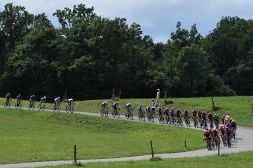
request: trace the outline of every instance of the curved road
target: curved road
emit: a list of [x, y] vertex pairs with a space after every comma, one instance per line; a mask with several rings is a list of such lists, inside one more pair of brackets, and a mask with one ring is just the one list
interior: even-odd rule
[[[222, 147], [221, 145], [220, 154], [234, 153], [246, 151], [253, 151], [253, 145], [252, 141], [253, 137], [253, 129], [252, 129], [245, 127], [238, 127], [237, 132], [237, 136], [236, 140], [232, 142], [232, 148]], [[197, 150], [185, 152], [176, 153], [156, 154], [154, 155], [163, 158], [174, 158], [195, 157], [201, 157], [206, 156], [217, 155], [218, 154], [217, 150], [209, 151], [206, 149], [200, 149], [202, 150]], [[54, 166], [68, 164], [72, 164], [74, 160], [67, 160], [63, 161], [56, 161], [34, 162], [26, 163], [8, 164], [0, 165], [0, 168], [28, 168], [32, 167], [49, 166]], [[85, 163], [106, 162], [127, 161], [148, 160], [151, 158], [151, 155], [145, 155], [141, 156], [135, 156], [131, 157], [115, 158], [102, 159], [84, 160], [78, 160], [79, 163]], [[95, 116], [100, 117], [100, 113], [80, 112], [74, 112], [76, 113], [84, 115]], [[134, 117], [134, 120], [128, 120], [135, 122], [139, 121], [137, 117]], [[120, 118], [121, 120], [125, 120], [125, 116], [121, 116]], [[159, 124], [158, 120], [156, 119], [154, 123]], [[114, 119], [113, 118], [110, 114], [108, 118]], [[197, 128], [189, 127], [192, 129], [196, 129]], [[1, 109], [3, 107], [1, 106], [0, 106]], [[52, 110], [48, 110], [46, 111], [50, 111]], [[65, 111], [60, 111], [63, 112]]]

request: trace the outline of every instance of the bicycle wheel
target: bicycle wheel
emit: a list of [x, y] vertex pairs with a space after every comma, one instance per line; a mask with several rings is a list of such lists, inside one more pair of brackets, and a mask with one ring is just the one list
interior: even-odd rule
[[104, 114], [103, 109], [100, 110], [100, 114], [103, 118]]
[[108, 110], [105, 110], [105, 117], [108, 117]]
[[75, 112], [74, 111], [74, 106], [71, 106], [71, 113]]
[[125, 115], [126, 119], [129, 119], [129, 115], [128, 112], [125, 112]]

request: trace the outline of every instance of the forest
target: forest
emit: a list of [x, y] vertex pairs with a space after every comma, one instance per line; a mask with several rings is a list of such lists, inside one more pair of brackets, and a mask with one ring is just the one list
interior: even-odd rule
[[75, 5], [71, 8], [57, 9], [53, 15], [58, 19], [59, 27], [54, 26], [44, 13], [36, 15], [28, 12], [24, 6], [16, 6], [9, 2], [0, 13], [0, 96], [3, 97], [9, 91], [13, 97], [20, 93], [27, 98], [32, 94], [39, 96], [45, 95], [50, 99], [59, 96], [71, 97], [79, 99], [111, 98], [113, 94], [120, 97], [133, 98], [153, 97], [157, 88], [161, 89], [162, 98], [166, 90], [166, 97], [187, 97], [210, 96], [253, 95], [253, 20], [248, 20], [234, 16], [223, 16], [214, 29], [210, 31], [208, 35], [204, 36], [199, 33], [195, 24], [188, 30], [182, 27], [180, 21], [175, 23], [175, 31], [168, 34], [168, 39], [166, 43], [155, 43], [151, 36], [142, 34], [141, 24], [136, 23], [128, 24], [126, 19], [117, 17], [113, 19], [105, 18], [96, 14], [93, 7], [88, 7], [84, 4]]

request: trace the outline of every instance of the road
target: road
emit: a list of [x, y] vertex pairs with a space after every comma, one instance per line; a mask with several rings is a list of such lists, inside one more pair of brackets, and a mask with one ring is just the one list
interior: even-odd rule
[[[245, 127], [241, 127], [239, 126], [237, 130], [237, 136], [236, 140], [233, 141], [232, 148], [228, 148], [222, 146], [220, 150], [220, 154], [225, 154], [242, 152], [247, 151], [253, 151], [253, 145], [252, 141], [253, 137], [253, 129]], [[164, 159], [165, 158], [174, 158], [195, 157], [200, 157], [216, 155], [218, 154], [217, 150], [209, 151], [206, 149], [200, 149], [202, 150], [197, 150], [185, 152], [175, 153], [156, 154], [154, 155]], [[26, 163], [8, 164], [0, 165], [0, 168], [29, 168], [33, 167], [50, 166], [54, 166], [68, 164], [72, 164], [73, 160], [65, 160], [61, 161], [54, 161], [34, 162]], [[151, 157], [151, 155], [144, 155], [142, 156], [137, 156], [118, 158], [99, 159], [85, 160], [78, 160], [79, 163], [89, 163], [106, 162], [127, 161], [149, 160]], [[83, 112], [74, 112], [78, 114], [101, 117], [99, 113]], [[140, 122], [137, 117], [134, 117], [134, 119], [128, 121], [136, 122]], [[120, 118], [120, 120], [126, 120], [123, 114]], [[157, 119], [155, 119], [154, 124], [159, 124], [159, 123]], [[191, 127], [187, 127], [187, 128], [200, 130], [201, 129]], [[109, 114], [108, 118], [113, 119], [115, 119], [110, 115]], [[48, 111], [52, 112], [52, 110], [45, 110]], [[4, 108], [1, 105], [0, 108]], [[63, 112], [65, 111], [60, 111]]]

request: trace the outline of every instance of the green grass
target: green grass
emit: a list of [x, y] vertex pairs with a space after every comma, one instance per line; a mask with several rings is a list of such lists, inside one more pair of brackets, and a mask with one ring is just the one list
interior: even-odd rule
[[[216, 113], [221, 117], [223, 114], [227, 114], [235, 118], [239, 125], [244, 126], [248, 126], [253, 127], [253, 120], [251, 108], [251, 104], [253, 104], [253, 96], [233, 96], [229, 97], [214, 97], [215, 106], [221, 107], [220, 108], [220, 110], [212, 112], [213, 114]], [[179, 109], [184, 110], [186, 109], [190, 111], [195, 110], [200, 110], [211, 111], [212, 109], [211, 97], [202, 97], [200, 98], [182, 98], [170, 99], [168, 100], [173, 100], [174, 103], [171, 105], [169, 105], [175, 109]], [[97, 112], [100, 110], [100, 105], [103, 100], [91, 100], [87, 101], [80, 101], [76, 102], [76, 110], [80, 111], [84, 111]], [[144, 107], [151, 105], [151, 99], [120, 99], [119, 103], [121, 110], [121, 114], [123, 110], [124, 112], [124, 105], [129, 102], [133, 104], [135, 115], [137, 114], [136, 110], [138, 105], [140, 104]], [[114, 101], [108, 100], [108, 101], [109, 105], [110, 103], [110, 109], [113, 102]], [[164, 99], [160, 99], [161, 105], [164, 101]]]
[[[127, 167], [135, 168], [155, 168], [153, 167], [160, 168], [215, 168], [252, 168], [253, 166], [253, 152], [244, 152], [246, 153], [242, 153], [227, 155], [221, 155], [220, 157], [214, 156], [210, 157], [192, 158], [169, 159], [164, 159], [156, 161], [133, 161], [125, 162], [103, 163], [95, 163], [76, 166], [72, 165], [57, 166], [54, 168], [75, 168], [79, 167], [92, 168], [129, 168]], [[49, 167], [42, 167], [45, 168], [51, 168]]]
[[[253, 96], [231, 96], [229, 97], [214, 97], [215, 107], [216, 105], [222, 109], [211, 113], [217, 113], [220, 117], [224, 114], [228, 114], [235, 118], [240, 126], [248, 126], [253, 127], [253, 120], [251, 108], [251, 104], [253, 104]], [[168, 99], [174, 102], [171, 106], [176, 109], [186, 110], [185, 109], [190, 111], [195, 110], [202, 110], [209, 111], [212, 109], [211, 98], [209, 97], [202, 97], [198, 98], [184, 98]], [[101, 111], [100, 110], [100, 105], [103, 100], [90, 100], [86, 101], [75, 101], [75, 111], [97, 112]], [[135, 115], [137, 115], [137, 106], [141, 104], [144, 108], [149, 105], [151, 105], [151, 99], [120, 99], [119, 104], [121, 109], [121, 113], [124, 113], [124, 105], [130, 102], [134, 108]], [[107, 100], [109, 104], [110, 111], [111, 113], [111, 104], [115, 101]], [[52, 104], [47, 104], [48, 109], [52, 109]], [[4, 100], [0, 99], [1, 104], [3, 104]], [[163, 104], [164, 98], [159, 101]], [[26, 100], [23, 104], [29, 105]], [[61, 107], [64, 108], [65, 104]]]
[[[43, 112], [25, 110], [5, 109], [0, 109], [0, 159], [0, 164], [8, 163], [37, 161], [56, 160], [69, 160], [73, 159], [73, 145], [77, 143], [77, 159], [87, 159], [102, 158], [121, 157], [150, 154], [150, 139], [153, 139], [154, 153], [178, 152], [204, 148], [205, 144], [202, 140], [202, 132], [194, 130], [169, 126], [165, 126], [135, 122], [121, 121], [81, 115], [61, 113]], [[184, 147], [184, 140], [187, 139], [187, 148]]]

